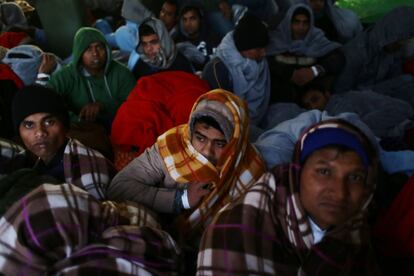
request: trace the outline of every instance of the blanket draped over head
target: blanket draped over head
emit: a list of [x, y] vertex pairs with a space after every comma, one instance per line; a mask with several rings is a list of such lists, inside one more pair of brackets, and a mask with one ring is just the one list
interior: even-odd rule
[[190, 123], [173, 128], [160, 136], [157, 142], [161, 156], [171, 177], [180, 185], [185, 185], [197, 182], [211, 183], [212, 190], [209, 195], [205, 197], [200, 205], [189, 215], [188, 220], [191, 229], [205, 226], [222, 206], [237, 198], [247, 190], [264, 172], [265, 168], [264, 163], [258, 153], [248, 141], [248, 116], [245, 102], [233, 94], [221, 89], [215, 89], [201, 96], [194, 105], [192, 113], [196, 110], [198, 105], [208, 102], [212, 105], [223, 107], [216, 112], [222, 112], [224, 116], [231, 116], [234, 123], [234, 130], [216, 166], [212, 164], [200, 153], [196, 151], [191, 142]]
[[10, 208], [0, 220], [0, 271], [6, 275], [59, 275], [63, 274], [84, 275], [90, 274], [111, 275], [133, 275], [166, 274], [177, 271], [177, 257], [179, 252], [174, 242], [169, 235], [161, 231], [153, 216], [141, 207], [123, 203], [107, 202], [99, 202], [86, 192], [71, 184], [54, 185], [50, 184], [43, 184], [27, 194]]
[[[276, 29], [269, 32], [270, 42], [266, 50], [267, 55], [275, 55], [287, 53], [299, 56], [313, 57], [316, 58], [324, 56], [333, 50], [342, 46], [338, 43], [332, 42], [326, 38], [322, 30], [314, 26], [314, 20], [312, 10], [305, 4], [295, 4], [289, 8], [285, 16]], [[291, 25], [294, 12], [299, 8], [307, 10], [310, 16], [309, 28], [308, 32], [303, 40], [292, 40]]]
[[[267, 173], [238, 200], [224, 207], [207, 228], [201, 241], [198, 259], [198, 275], [208, 275], [212, 273], [234, 274], [275, 275], [348, 275], [358, 274], [362, 272], [374, 274], [376, 266], [372, 259], [369, 243], [368, 228], [365, 222], [366, 209], [372, 197], [375, 187], [374, 179], [376, 163], [376, 154], [369, 139], [359, 129], [341, 120], [331, 120], [322, 122], [310, 128], [297, 143], [292, 163], [275, 167], [271, 173]], [[333, 128], [341, 128], [358, 139], [369, 157], [370, 162], [366, 184], [368, 193], [366, 200], [358, 212], [342, 224], [328, 229], [320, 242], [315, 243], [310, 221], [299, 198], [300, 178], [301, 171], [300, 156], [305, 135], [326, 127]]]

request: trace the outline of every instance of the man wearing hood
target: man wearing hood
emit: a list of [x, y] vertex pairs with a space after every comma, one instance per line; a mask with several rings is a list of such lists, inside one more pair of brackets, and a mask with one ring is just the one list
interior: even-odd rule
[[85, 120], [93, 122], [98, 121], [108, 126], [114, 117], [117, 110], [121, 104], [125, 100], [135, 84], [134, 78], [131, 72], [125, 67], [112, 59], [110, 49], [102, 33], [95, 29], [87, 27], [80, 28], [75, 36], [73, 46], [73, 61], [64, 67], [50, 78], [48, 85], [53, 88], [62, 95], [71, 112], [71, 121]]
[[344, 64], [344, 56], [340, 50], [341, 44], [328, 40], [322, 31], [314, 26], [314, 17], [311, 8], [307, 5], [299, 3], [291, 6], [287, 11], [285, 16], [276, 29], [269, 32], [270, 36], [270, 42], [266, 50], [268, 57], [269, 66], [271, 77], [272, 102], [296, 102], [298, 99], [298, 89], [316, 78], [324, 76], [335, 77], [340, 71]]
[[179, 34], [175, 40], [178, 48], [192, 63], [197, 70], [202, 70], [204, 66], [209, 60], [211, 55], [214, 54], [216, 48], [219, 43], [219, 37], [210, 31], [204, 19], [204, 11], [199, 7], [193, 4], [194, 5], [187, 5], [182, 8], [179, 19]]
[[140, 55], [140, 59], [133, 68], [132, 71], [137, 80], [142, 77], [164, 71], [182, 71], [190, 73], [193, 73], [193, 67], [187, 58], [177, 51], [177, 49], [163, 22], [157, 18], [149, 17], [143, 21], [139, 28], [139, 43], [136, 49], [137, 53]]

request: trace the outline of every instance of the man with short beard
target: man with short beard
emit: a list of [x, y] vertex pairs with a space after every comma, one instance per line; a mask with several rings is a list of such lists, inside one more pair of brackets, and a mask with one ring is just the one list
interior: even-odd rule
[[[53, 177], [57, 183], [69, 183], [89, 192], [95, 198], [101, 200], [106, 199], [106, 191], [111, 179], [115, 175], [115, 170], [111, 163], [98, 152], [85, 146], [78, 141], [67, 137], [69, 126], [69, 115], [61, 96], [51, 89], [40, 86], [28, 86], [17, 92], [13, 100], [12, 107], [12, 114], [13, 124], [24, 145], [26, 150], [11, 142], [0, 139], [0, 174], [8, 175], [22, 168], [31, 168], [41, 175], [47, 175]], [[32, 154], [36, 159], [31, 161]]]
[[189, 231], [195, 231], [203, 229], [223, 205], [238, 198], [248, 186], [260, 177], [265, 168], [261, 157], [248, 141], [248, 128], [249, 120], [245, 102], [230, 92], [221, 89], [217, 89], [201, 95], [194, 105], [188, 123], [172, 128], [160, 136], [154, 144], [120, 171], [111, 183], [108, 193], [109, 199], [117, 201], [127, 200], [143, 204], [159, 213], [178, 215], [183, 213]]

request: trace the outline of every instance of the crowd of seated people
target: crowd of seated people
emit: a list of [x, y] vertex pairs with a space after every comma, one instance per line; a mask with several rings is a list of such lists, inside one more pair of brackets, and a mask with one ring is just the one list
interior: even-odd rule
[[409, 275], [414, 273], [414, 223], [414, 175], [414, 7], [398, 6], [370, 25], [362, 23], [356, 12], [338, 7], [335, 0], [208, 0], [75, 0], [68, 12], [56, 11], [56, 16], [68, 19], [73, 15], [85, 19], [73, 32], [67, 27], [60, 31], [73, 37], [70, 54], [64, 56], [52, 46], [52, 34], [44, 16], [54, 16], [35, 0], [0, 0], [0, 273], [6, 275], [83, 274], [87, 273], [135, 275], [159, 274], [176, 275], [360, 275]]

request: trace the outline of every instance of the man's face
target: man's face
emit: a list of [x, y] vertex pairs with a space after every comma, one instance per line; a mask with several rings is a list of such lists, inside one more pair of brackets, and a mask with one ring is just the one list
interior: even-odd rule
[[227, 142], [223, 133], [216, 129], [204, 123], [195, 123], [193, 133], [191, 139], [191, 143], [194, 148], [206, 158], [214, 165], [217, 165], [217, 163], [222, 154]]
[[149, 34], [151, 35], [143, 36], [140, 38], [140, 42], [142, 46], [142, 48], [145, 54], [150, 60], [154, 60], [161, 48], [161, 46], [159, 38], [157, 34]]
[[265, 48], [256, 48], [252, 49], [241, 51], [241, 54], [243, 57], [258, 61], [260, 61], [265, 57], [266, 53]]
[[316, 151], [310, 155], [303, 166], [300, 178], [300, 190], [299, 195], [302, 205], [307, 213], [320, 228], [324, 229], [342, 224], [358, 212], [366, 200], [368, 195], [368, 189], [366, 184], [367, 174], [367, 170], [364, 166], [358, 154], [352, 151], [339, 152], [337, 148], [328, 147]]
[[329, 100], [329, 92], [324, 92], [317, 90], [310, 90], [305, 92], [307, 93], [303, 96], [302, 101], [303, 104], [306, 109], [317, 109], [322, 111], [326, 109], [325, 108]]
[[325, 0], [309, 0], [309, 2], [310, 6], [315, 14], [318, 13], [320, 13], [323, 9], [325, 4]]
[[176, 23], [176, 13], [177, 7], [167, 2], [164, 2], [160, 11], [159, 16], [160, 20], [163, 22], [167, 29], [167, 30], [171, 30], [174, 26]]
[[90, 44], [89, 44], [88, 48], [83, 52], [82, 57], [82, 64], [85, 69], [91, 74], [94, 75], [98, 75], [103, 73], [105, 69], [106, 61], [107, 57], [106, 48], [103, 42], [94, 42]]
[[310, 22], [309, 17], [303, 14], [296, 14], [292, 19], [291, 26], [292, 40], [301, 40], [305, 39], [310, 27]]
[[25, 118], [19, 126], [19, 131], [21, 139], [28, 150], [40, 158], [47, 164], [55, 155], [59, 149], [63, 146], [66, 141], [66, 136], [67, 130], [60, 120], [54, 116], [48, 113], [35, 113]]
[[189, 10], [189, 11], [182, 15], [181, 22], [182, 20], [182, 25], [184, 30], [190, 37], [195, 36], [197, 36], [200, 31], [201, 21], [201, 20], [198, 14], [195, 10]]

